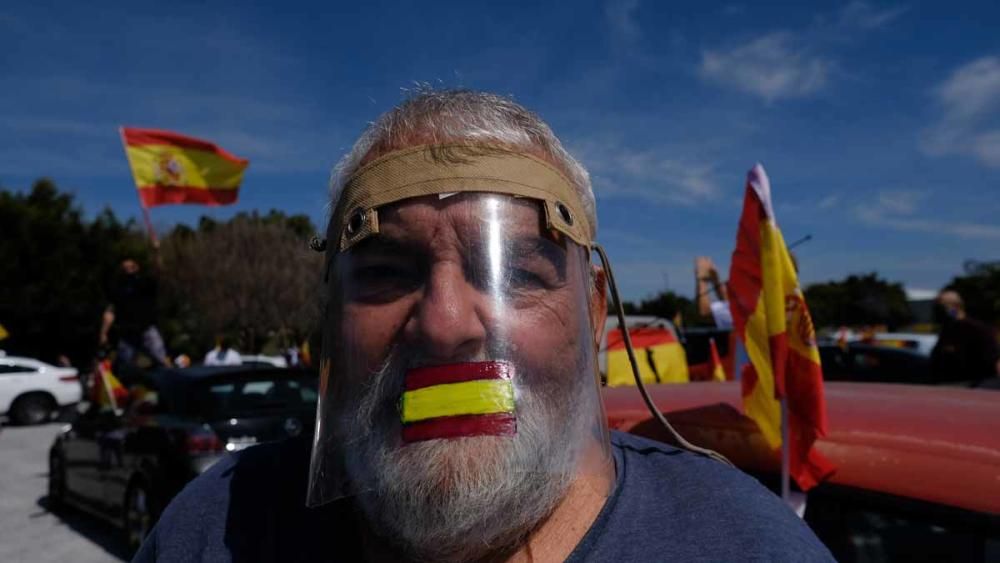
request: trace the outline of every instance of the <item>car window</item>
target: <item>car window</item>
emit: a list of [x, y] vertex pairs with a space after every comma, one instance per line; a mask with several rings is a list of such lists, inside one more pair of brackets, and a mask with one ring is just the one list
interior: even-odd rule
[[804, 519], [831, 551], [838, 561], [860, 563], [898, 561], [996, 561], [1000, 555], [1000, 532], [989, 516], [949, 507], [844, 487], [828, 487], [821, 491], [810, 492]]
[[36, 370], [32, 368], [26, 366], [6, 364], [0, 364], [0, 375], [11, 374], [23, 374], [35, 372]]
[[297, 379], [256, 374], [251, 377], [207, 383], [200, 389], [195, 391], [196, 399], [189, 404], [189, 412], [209, 419], [272, 413], [288, 410], [314, 409], [318, 397], [316, 377], [307, 375]]

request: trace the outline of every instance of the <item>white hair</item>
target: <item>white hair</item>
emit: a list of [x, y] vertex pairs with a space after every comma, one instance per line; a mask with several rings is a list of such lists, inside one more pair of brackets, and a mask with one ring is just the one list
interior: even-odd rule
[[363, 164], [389, 152], [420, 144], [438, 144], [450, 142], [463, 142], [493, 144], [534, 154], [549, 161], [564, 173], [578, 193], [592, 228], [591, 237], [596, 238], [597, 223], [595, 199], [588, 172], [562, 145], [549, 126], [537, 115], [507, 97], [489, 93], [460, 89], [437, 90], [421, 86], [413, 95], [379, 117], [366, 128], [349, 153], [342, 158], [333, 171], [331, 182], [331, 211], [335, 209], [345, 182]]

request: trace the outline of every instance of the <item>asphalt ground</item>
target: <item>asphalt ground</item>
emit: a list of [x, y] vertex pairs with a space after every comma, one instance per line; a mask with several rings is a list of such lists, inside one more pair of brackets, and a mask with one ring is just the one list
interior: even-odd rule
[[85, 563], [101, 563], [125, 561], [129, 558], [122, 533], [110, 524], [73, 508], [63, 508], [52, 512], [47, 501], [48, 450], [62, 423], [52, 423], [28, 427], [4, 426], [0, 432], [0, 562], [51, 563], [62, 562]]

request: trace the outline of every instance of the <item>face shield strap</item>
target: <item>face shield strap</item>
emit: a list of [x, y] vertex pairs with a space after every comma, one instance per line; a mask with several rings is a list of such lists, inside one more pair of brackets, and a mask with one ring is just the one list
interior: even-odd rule
[[[590, 246], [593, 231], [578, 193], [562, 173], [551, 164], [534, 156], [488, 145], [436, 145], [413, 147], [389, 153], [362, 167], [346, 182], [327, 234], [329, 254], [346, 250], [355, 244], [379, 232], [379, 207], [413, 197], [471, 192], [497, 193], [537, 200], [543, 204], [543, 213], [547, 228], [561, 233], [585, 248]], [[455, 156], [445, 159], [443, 153], [454, 152]]]
[[733, 466], [731, 462], [721, 454], [713, 450], [693, 445], [678, 433], [655, 405], [640, 375], [638, 366], [625, 318], [624, 312], [618, 292], [613, 272], [609, 260], [603, 247], [599, 243], [594, 243], [590, 246], [599, 256], [607, 276], [608, 284], [619, 323], [619, 326], [635, 381], [649, 411], [664, 427], [674, 440], [678, 446], [728, 465]]

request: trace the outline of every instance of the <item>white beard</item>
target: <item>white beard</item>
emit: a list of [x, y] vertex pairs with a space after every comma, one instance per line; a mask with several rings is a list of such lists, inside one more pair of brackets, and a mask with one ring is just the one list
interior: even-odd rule
[[[516, 371], [515, 376], [517, 430], [515, 436], [480, 436], [402, 444], [398, 410], [395, 405], [401, 393], [405, 371], [411, 362], [394, 351], [361, 394], [347, 435], [363, 437], [347, 450], [346, 476], [363, 491], [356, 499], [372, 530], [408, 557], [431, 561], [468, 561], [515, 547], [555, 509], [573, 480], [582, 447], [594, 430], [595, 392], [579, 382], [562, 380], [559, 386], [539, 384], [552, 389], [531, 389], [528, 381], [550, 381], [554, 378], [534, 379]], [[576, 371], [574, 376], [589, 381], [585, 372]], [[571, 369], [586, 367], [590, 362], [578, 362]]]

